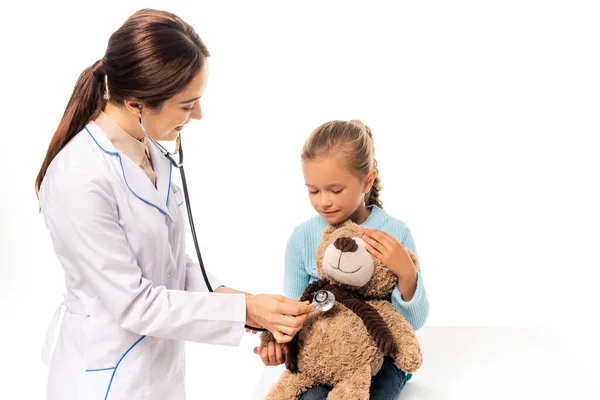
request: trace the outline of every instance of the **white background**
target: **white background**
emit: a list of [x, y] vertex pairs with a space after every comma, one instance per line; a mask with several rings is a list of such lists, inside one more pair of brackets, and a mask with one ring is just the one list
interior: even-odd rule
[[[599, 197], [600, 13], [593, 1], [519, 1], [389, 2], [234, 2], [217, 1], [169, 2], [163, 1], [79, 2], [74, 4], [14, 2], [2, 9], [0, 75], [2, 126], [0, 221], [0, 355], [0, 379], [4, 392], [13, 391], [12, 399], [43, 398], [46, 370], [38, 359], [47, 324], [63, 292], [62, 274], [37, 205], [33, 181], [80, 72], [103, 56], [109, 36], [138, 8], [149, 7], [171, 10], [194, 26], [211, 51], [209, 86], [203, 98], [204, 120], [190, 124], [185, 133], [187, 172], [198, 233], [206, 265], [228, 285], [253, 292], [282, 292], [284, 246], [292, 228], [314, 214], [304, 187], [299, 161], [299, 149], [312, 130], [327, 120], [360, 118], [373, 129], [383, 187], [381, 195], [388, 213], [408, 223], [414, 235], [431, 304], [429, 326], [545, 326], [560, 331], [582, 360], [599, 350], [592, 329], [598, 316]], [[240, 349], [189, 344], [188, 382], [190, 398], [248, 398], [263, 369], [251, 350], [257, 338], [245, 336]]]

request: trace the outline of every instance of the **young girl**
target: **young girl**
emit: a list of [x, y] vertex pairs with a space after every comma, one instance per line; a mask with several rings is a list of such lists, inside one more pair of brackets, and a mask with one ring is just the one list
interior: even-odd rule
[[[388, 215], [383, 209], [379, 196], [381, 188], [371, 130], [359, 120], [351, 121], [331, 121], [320, 126], [310, 136], [303, 147], [301, 156], [303, 172], [311, 203], [318, 214], [294, 229], [287, 246], [285, 260], [284, 293], [291, 298], [299, 298], [308, 284], [318, 279], [315, 261], [316, 250], [324, 230], [328, 224], [337, 224], [349, 219], [368, 228], [364, 238], [369, 252], [381, 261], [398, 276], [399, 283], [393, 291], [391, 299], [394, 306], [416, 330], [422, 327], [428, 316], [429, 305], [421, 273], [412, 262], [406, 248], [416, 253], [414, 241], [407, 224]], [[386, 357], [383, 366], [371, 383], [371, 399], [397, 399], [404, 385], [410, 376], [397, 368], [391, 358]], [[269, 348], [255, 350], [267, 365], [276, 365], [285, 361], [285, 346], [272, 344]], [[317, 385], [304, 393], [300, 399], [325, 399], [331, 388]]]

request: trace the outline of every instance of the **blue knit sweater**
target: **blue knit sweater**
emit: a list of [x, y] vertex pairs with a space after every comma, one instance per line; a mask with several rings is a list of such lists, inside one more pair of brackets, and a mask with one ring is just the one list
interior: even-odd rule
[[[299, 299], [309, 283], [319, 279], [317, 272], [315, 259], [316, 251], [324, 230], [327, 226], [325, 219], [318, 215], [295, 228], [288, 242], [285, 255], [284, 293], [287, 298]], [[397, 287], [392, 291], [392, 303], [416, 331], [423, 326], [428, 316], [429, 306], [427, 295], [420, 268], [417, 273], [417, 288], [413, 297], [409, 302], [404, 301]], [[371, 213], [363, 225], [369, 228], [383, 231], [394, 237], [405, 247], [411, 250], [416, 254], [415, 244], [409, 228], [405, 223], [390, 216], [383, 210], [374, 205], [369, 207]]]

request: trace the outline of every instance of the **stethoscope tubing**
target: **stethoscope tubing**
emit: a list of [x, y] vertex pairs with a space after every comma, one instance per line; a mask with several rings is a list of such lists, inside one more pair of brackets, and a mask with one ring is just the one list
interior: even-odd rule
[[[201, 272], [206, 285], [209, 292], [215, 292], [209, 280], [203, 261], [200, 250], [195, 228], [190, 201], [186, 178], [183, 163], [183, 153], [180, 134], [177, 139], [178, 146], [175, 154], [179, 154], [178, 161], [174, 159], [172, 154], [165, 149], [148, 134], [142, 122], [141, 110], [139, 116], [139, 123], [142, 130], [145, 135], [164, 156], [170, 161], [172, 165], [180, 171], [187, 213], [193, 240]], [[251, 330], [259, 332], [267, 331], [267, 329], [252, 326], [245, 324], [245, 328]]]
[[[172, 165], [180, 171], [187, 213], [193, 240], [201, 272], [206, 285], [209, 292], [214, 292], [209, 280], [202, 258], [196, 233], [191, 206], [183, 162], [183, 152], [180, 134], [177, 139], [177, 149], [174, 154], [178, 154], [179, 161], [175, 160], [172, 154], [162, 147], [159, 143], [149, 136], [142, 122], [141, 109], [139, 115], [139, 123], [142, 130], [145, 135], [164, 156], [170, 161]], [[323, 301], [319, 301], [315, 294], [315, 300], [312, 305], [317, 307], [318, 303], [329, 303], [329, 306], [322, 305], [327, 307], [320, 312], [328, 311], [334, 305], [330, 302], [336, 302], [333, 293], [326, 291], [318, 291], [325, 292], [325, 297]], [[251, 326], [245, 323], [245, 328], [254, 331], [263, 332], [268, 329]]]

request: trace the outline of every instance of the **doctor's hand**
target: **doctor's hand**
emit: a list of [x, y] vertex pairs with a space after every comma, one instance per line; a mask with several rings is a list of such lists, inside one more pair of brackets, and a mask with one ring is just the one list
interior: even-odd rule
[[273, 342], [269, 342], [266, 347], [254, 347], [254, 353], [259, 355], [262, 361], [265, 366], [276, 366], [282, 364], [286, 361], [287, 351], [287, 345]]
[[314, 307], [310, 306], [308, 301], [304, 302], [289, 299], [280, 295], [274, 295], [258, 294], [258, 295], [246, 295], [246, 319], [253, 321], [271, 332], [278, 343], [285, 343], [291, 341], [294, 336], [301, 328], [309, 313], [314, 310]]
[[[255, 322], [250, 320], [247, 320], [245, 324], [250, 327], [263, 328], [262, 326], [258, 326], [260, 325]], [[258, 331], [251, 329], [245, 328], [245, 331], [248, 333], [257, 334]]]

